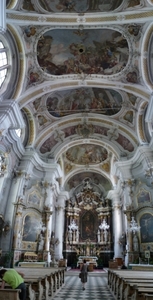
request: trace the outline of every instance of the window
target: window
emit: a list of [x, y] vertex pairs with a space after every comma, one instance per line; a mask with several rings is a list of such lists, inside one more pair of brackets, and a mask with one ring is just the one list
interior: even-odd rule
[[18, 137], [21, 137], [22, 131], [21, 133], [21, 129], [19, 129], [15, 130], [15, 131]]
[[0, 88], [1, 88], [3, 83], [5, 80], [7, 74], [8, 66], [7, 50], [4, 46], [5, 45], [1, 42], [3, 41], [0, 41]]

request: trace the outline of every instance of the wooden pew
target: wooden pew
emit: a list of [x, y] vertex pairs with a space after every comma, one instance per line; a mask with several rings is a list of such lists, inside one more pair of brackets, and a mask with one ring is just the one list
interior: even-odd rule
[[[41, 300], [42, 294], [44, 299], [49, 300], [49, 297], [53, 297], [54, 293], [62, 286], [64, 282], [64, 278], [65, 268], [56, 269], [54, 268], [43, 268], [41, 267], [38, 272], [38, 268], [34, 269], [36, 268], [29, 269], [21, 267], [17, 267], [16, 269], [19, 273], [20, 272], [24, 273], [25, 277], [24, 275], [25, 282], [31, 282], [31, 286], [35, 293], [36, 297], [36, 300]], [[42, 277], [40, 278], [39, 279], [39, 285], [40, 286], [36, 285], [36, 280], [38, 279], [38, 275]], [[31, 291], [30, 289], [29, 293], [29, 295]], [[41, 284], [40, 282], [41, 280]], [[42, 291], [43, 289], [43, 293]]]
[[153, 298], [153, 294], [149, 294], [145, 293], [144, 295], [144, 299], [147, 300], [152, 300]]
[[[44, 278], [38, 278], [38, 275], [33, 275], [26, 277], [25, 275], [24, 280], [24, 281], [26, 285], [27, 289], [27, 297], [30, 297], [27, 299], [34, 300], [42, 300], [43, 298], [44, 288], [42, 282], [43, 280], [44, 282]], [[8, 284], [5, 284], [5, 290], [9, 290], [12, 291], [12, 290]], [[48, 297], [44, 297], [44, 299], [48, 299]], [[8, 300], [6, 297], [5, 300]], [[15, 291], [19, 291], [17, 290], [15, 289]], [[17, 298], [13, 298], [11, 299], [15, 299]], [[1, 278], [0, 281], [1, 283]], [[18, 269], [17, 271], [19, 271]], [[3, 289], [2, 291], [4, 291]], [[1, 297], [0, 299], [1, 300]]]
[[141, 271], [125, 270], [112, 270], [109, 272], [108, 281], [108, 285], [112, 291], [116, 299], [129, 299], [129, 297], [132, 293], [133, 297], [132, 295], [133, 299], [135, 297], [134, 294], [139, 293], [140, 295], [140, 290], [139, 292], [135, 291], [133, 293], [132, 288], [133, 290], [132, 286], [136, 285], [140, 286], [140, 288], [146, 284], [146, 290], [148, 287], [148, 292], [150, 293], [150, 286], [151, 288], [153, 285], [153, 273], [148, 271], [140, 272]]
[[11, 289], [8, 288], [4, 289], [0, 289], [0, 300], [19, 300], [19, 294], [20, 290], [18, 289]]
[[119, 277], [117, 282], [116, 283], [116, 287], [115, 292], [116, 290], [116, 295], [117, 299], [128, 299], [130, 292], [130, 287], [137, 284], [140, 285], [147, 284], [147, 283], [153, 286], [153, 276], [152, 276], [149, 278], [136, 274], [138, 275], [133, 277], [132, 276], [124, 277]]
[[131, 288], [133, 285], [137, 285], [141, 286], [142, 284], [142, 286], [146, 284], [151, 284], [149, 285], [153, 286], [153, 279], [129, 279], [129, 281], [123, 277], [122, 282], [119, 289], [119, 293], [117, 295], [116, 293], [116, 298], [121, 300], [125, 299], [127, 300], [131, 294], [132, 293]]
[[[48, 297], [53, 295], [59, 287], [59, 278], [58, 271], [53, 273], [48, 272], [48, 273], [46, 276], [47, 271], [43, 272], [39, 272], [39, 276], [40, 274], [41, 276], [39, 279], [39, 287], [36, 283], [38, 278], [38, 272], [35, 270], [26, 270], [25, 273], [23, 269], [22, 272], [24, 272], [25, 275], [24, 277], [25, 283], [28, 283], [28, 281], [33, 282], [32, 287], [35, 291], [36, 295], [36, 299], [41, 300], [44, 296], [44, 299], [48, 300]], [[37, 294], [39, 295], [37, 298]]]
[[153, 293], [153, 287], [145, 287], [135, 286], [134, 288], [135, 290], [133, 294], [132, 294], [130, 299], [133, 300], [145, 300], [146, 298], [146, 293], [152, 295]]
[[[137, 281], [132, 283], [130, 282], [128, 282], [127, 285], [127, 292], [124, 293], [124, 295], [123, 299], [128, 300], [129, 298], [138, 299], [134, 297], [136, 297], [136, 296], [140, 291], [140, 289], [145, 289], [146, 292], [146, 288], [148, 292], [149, 291], [151, 287], [152, 291], [150, 292], [153, 292], [153, 281], [149, 283], [149, 282], [145, 281], [147, 282], [137, 282]], [[140, 298], [141, 297], [144, 297], [144, 294], [143, 296], [141, 292]], [[138, 290], [138, 293], [137, 292]]]
[[43, 298], [43, 294], [44, 290], [42, 283], [42, 279], [40, 278], [26, 278], [25, 276], [24, 281], [27, 287], [28, 295], [30, 300], [41, 300]]
[[151, 276], [146, 277], [142, 274], [135, 274], [134, 276], [130, 276], [120, 277], [119, 285], [116, 288], [116, 296], [120, 299], [130, 299], [128, 298], [131, 293], [131, 288], [132, 286], [137, 284], [138, 285], [143, 285], [149, 281], [150, 279], [150, 284], [153, 285], [153, 277], [151, 273]]

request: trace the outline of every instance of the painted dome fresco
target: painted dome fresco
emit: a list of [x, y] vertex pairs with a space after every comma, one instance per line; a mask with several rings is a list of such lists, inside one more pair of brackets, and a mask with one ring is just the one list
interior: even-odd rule
[[46, 0], [38, 0], [39, 3], [44, 10], [51, 12], [79, 12], [77, 13], [86, 12], [96, 12], [94, 11], [104, 12], [114, 10], [120, 6], [123, 1], [121, 0], [114, 0], [110, 1], [106, 0], [66, 0], [68, 1], [62, 0], [54, 0], [50, 1]]
[[86, 112], [102, 114], [109, 115], [113, 115], [117, 113], [121, 109], [122, 105], [122, 97], [117, 91], [109, 89], [93, 88], [82, 88], [76, 89], [63, 91], [59, 91], [51, 94], [47, 99], [46, 104], [48, 111], [52, 116], [57, 117], [62, 117], [68, 115], [82, 112], [86, 111]]
[[44, 33], [39, 39], [37, 45], [37, 60], [39, 65], [43, 71], [51, 75], [80, 74], [84, 73], [87, 74], [94, 74], [105, 75], [105, 76], [117, 74], [123, 70], [127, 64], [129, 55], [128, 43], [122, 33], [111, 29], [98, 29], [84, 30], [58, 29], [50, 30]]
[[80, 145], [72, 147], [68, 150], [66, 152], [66, 157], [70, 162], [74, 162], [76, 164], [82, 165], [90, 163], [91, 164], [98, 164], [106, 160], [108, 156], [108, 154], [107, 150], [103, 147], [97, 146], [98, 145], [87, 144], [83, 144], [85, 145]]

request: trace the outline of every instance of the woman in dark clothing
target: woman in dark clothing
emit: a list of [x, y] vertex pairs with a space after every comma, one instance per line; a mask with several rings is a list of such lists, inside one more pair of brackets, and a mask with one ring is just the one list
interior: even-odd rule
[[85, 283], [87, 282], [88, 268], [87, 263], [86, 265], [86, 261], [84, 258], [83, 263], [81, 269], [81, 275], [82, 289], [85, 290]]

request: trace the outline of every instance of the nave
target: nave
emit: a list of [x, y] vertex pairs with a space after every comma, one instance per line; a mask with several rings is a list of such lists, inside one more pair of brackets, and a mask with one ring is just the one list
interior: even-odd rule
[[104, 299], [111, 300], [115, 299], [112, 294], [111, 294], [107, 284], [107, 273], [100, 274], [90, 273], [89, 273], [88, 277], [88, 281], [86, 284], [86, 288], [83, 292], [81, 282], [78, 276], [78, 273], [66, 272], [65, 280], [65, 284], [64, 285], [57, 293], [54, 297], [53, 299], [58, 300], [82, 300], [80, 299], [92, 300], [96, 299], [97, 300]]

